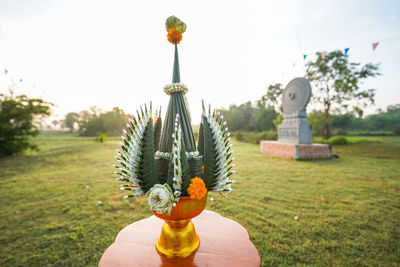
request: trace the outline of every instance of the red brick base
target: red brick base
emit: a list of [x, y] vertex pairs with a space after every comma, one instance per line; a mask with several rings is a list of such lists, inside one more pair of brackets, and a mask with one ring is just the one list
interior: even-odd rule
[[308, 159], [326, 159], [331, 158], [332, 154], [330, 146], [325, 144], [293, 144], [283, 143], [276, 141], [261, 141], [260, 145], [260, 149], [261, 153], [268, 155], [289, 159], [303, 160]]

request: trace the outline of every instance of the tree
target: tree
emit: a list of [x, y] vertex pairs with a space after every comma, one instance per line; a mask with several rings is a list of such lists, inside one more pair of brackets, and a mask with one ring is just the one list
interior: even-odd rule
[[74, 129], [74, 125], [79, 122], [78, 121], [79, 116], [78, 114], [74, 112], [69, 112], [71, 113], [66, 114], [65, 118], [63, 122], [63, 126], [64, 126], [70, 129], [70, 130], [72, 133]]
[[282, 106], [281, 102], [282, 97], [281, 96], [284, 89], [282, 88], [282, 84], [278, 83], [277, 83], [273, 85], [269, 85], [267, 88], [267, 92], [266, 94], [262, 96], [260, 100], [258, 100], [258, 104], [260, 104], [264, 106], [265, 107], [272, 108], [276, 111], [278, 112], [282, 112]]
[[79, 117], [78, 122], [80, 135], [85, 136], [96, 136], [104, 134], [111, 136], [117, 136], [121, 134], [121, 129], [126, 125], [127, 119], [127, 114], [125, 114], [123, 110], [116, 107], [113, 108], [113, 110], [105, 113], [101, 113], [97, 108], [92, 107], [90, 111], [83, 111], [78, 113]]
[[50, 109], [51, 103], [46, 102], [39, 98], [34, 98], [30, 99], [25, 95], [14, 96], [13, 90], [10, 90], [10, 96], [0, 94], [0, 155], [10, 155], [21, 152], [27, 149], [37, 149], [36, 145], [31, 142], [31, 137], [38, 135], [39, 131], [34, 122], [38, 117], [42, 117], [50, 115]]
[[314, 89], [313, 96], [314, 100], [323, 105], [324, 118], [325, 138], [331, 137], [330, 125], [330, 121], [329, 117], [332, 111], [351, 111], [356, 113], [361, 117], [364, 108], [369, 104], [374, 104], [375, 89], [368, 89], [364, 90], [359, 87], [363, 79], [379, 75], [379, 64], [375, 64], [369, 63], [362, 66], [358, 63], [349, 62], [348, 57], [339, 50], [328, 53], [323, 59], [320, 52], [317, 52], [317, 58], [315, 62], [309, 61], [306, 65], [307, 69], [306, 76], [313, 85]]

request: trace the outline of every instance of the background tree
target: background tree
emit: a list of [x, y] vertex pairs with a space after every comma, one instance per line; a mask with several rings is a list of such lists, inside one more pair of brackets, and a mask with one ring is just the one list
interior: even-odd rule
[[63, 126], [70, 129], [71, 132], [73, 132], [75, 124], [79, 123], [78, 122], [79, 116], [78, 114], [74, 112], [69, 112], [71, 113], [66, 114], [65, 118], [63, 122]]
[[306, 76], [313, 85], [313, 97], [317, 102], [323, 104], [325, 138], [331, 137], [330, 124], [330, 115], [332, 111], [351, 111], [357, 113], [361, 118], [364, 107], [369, 104], [374, 103], [375, 89], [370, 89], [364, 90], [360, 88], [360, 85], [365, 78], [379, 76], [379, 64], [374, 65], [370, 63], [360, 66], [360, 63], [349, 62], [347, 57], [339, 50], [328, 53], [323, 60], [320, 52], [317, 52], [317, 58], [315, 62], [309, 61], [306, 65], [307, 67]]
[[78, 113], [79, 117], [78, 121], [79, 129], [79, 134], [83, 136], [98, 136], [104, 134], [111, 136], [116, 136], [121, 135], [123, 129], [126, 124], [127, 120], [127, 116], [122, 109], [115, 107], [110, 111], [102, 113], [97, 109], [95, 107], [91, 107], [90, 111], [82, 111]]
[[14, 96], [13, 90], [10, 90], [10, 95], [0, 94], [0, 155], [10, 155], [21, 152], [27, 149], [37, 149], [37, 146], [32, 141], [31, 137], [38, 135], [39, 130], [33, 121], [39, 117], [44, 117], [50, 115], [50, 109], [51, 103], [46, 102], [39, 98], [34, 98], [30, 99], [25, 95]]
[[261, 99], [257, 101], [257, 102], [265, 107], [272, 108], [277, 112], [282, 112], [282, 93], [284, 89], [282, 88], [282, 84], [278, 83], [274, 84], [267, 87], [267, 93], [261, 97]]

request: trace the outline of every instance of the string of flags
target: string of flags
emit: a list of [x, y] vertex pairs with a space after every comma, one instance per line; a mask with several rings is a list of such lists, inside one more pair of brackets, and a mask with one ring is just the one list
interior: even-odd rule
[[[380, 42], [375, 42], [371, 44], [372, 46], [373, 53], [375, 51], [378, 46]], [[327, 51], [323, 51], [322, 53], [321, 51], [321, 58], [324, 59], [326, 57], [327, 53]], [[344, 54], [347, 55], [348, 55], [348, 53], [350, 49], [349, 46], [348, 48], [344, 48]], [[303, 54], [303, 58], [304, 60], [306, 59], [308, 55], [307, 54]]]

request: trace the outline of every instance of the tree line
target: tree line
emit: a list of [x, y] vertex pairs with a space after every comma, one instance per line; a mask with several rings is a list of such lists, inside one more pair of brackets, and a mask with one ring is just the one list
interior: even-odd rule
[[[309, 122], [313, 125], [313, 135], [328, 138], [333, 134], [341, 134], [358, 131], [383, 131], [400, 134], [400, 104], [388, 106], [386, 110], [363, 118], [363, 110], [366, 106], [374, 103], [375, 89], [365, 89], [360, 86], [363, 80], [380, 75], [379, 64], [368, 63], [363, 66], [359, 63], [349, 62], [348, 56], [337, 50], [324, 55], [320, 52], [316, 52], [317, 60], [306, 62], [306, 71], [305, 76], [311, 82], [313, 89], [313, 104], [320, 107], [313, 111], [309, 112]], [[26, 95], [15, 96], [11, 90], [9, 95], [0, 94], [0, 155], [8, 155], [20, 152], [26, 149], [36, 147], [30, 140], [39, 133], [35, 119], [50, 115], [52, 104], [38, 98], [30, 99]], [[265, 95], [253, 103], [249, 101], [239, 105], [233, 105], [221, 110], [228, 124], [231, 131], [248, 131], [257, 132], [276, 131], [279, 124], [282, 120], [281, 100], [283, 91], [282, 84], [268, 85]], [[62, 126], [83, 136], [92, 136], [107, 135], [114, 136], [119, 135], [126, 122], [127, 116], [122, 109], [116, 107], [107, 112], [102, 112], [94, 107], [86, 111], [68, 113], [62, 122]]]
[[84, 136], [96, 136], [100, 135], [117, 136], [121, 134], [122, 128], [124, 128], [127, 122], [128, 115], [121, 108], [115, 107], [110, 111], [102, 112], [95, 107], [91, 107], [90, 109], [78, 112], [71, 112], [65, 115], [65, 119], [61, 122], [61, 126], [68, 129], [72, 132], [77, 131], [79, 135]]

